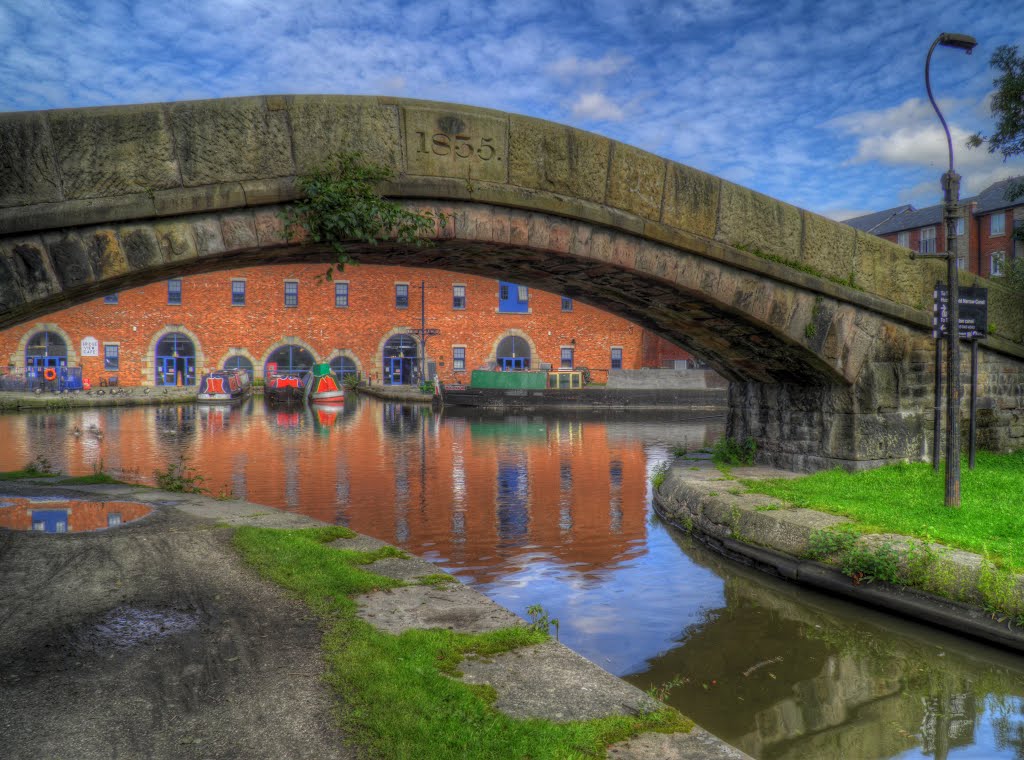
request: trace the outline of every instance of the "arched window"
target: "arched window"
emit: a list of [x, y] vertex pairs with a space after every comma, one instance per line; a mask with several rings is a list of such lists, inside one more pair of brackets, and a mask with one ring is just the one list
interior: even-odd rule
[[358, 373], [357, 366], [353, 359], [344, 355], [334, 357], [330, 362], [331, 369], [338, 377], [343, 379], [345, 375], [353, 375]]
[[67, 346], [63, 338], [58, 334], [47, 331], [42, 331], [33, 335], [26, 346], [25, 355], [25, 362], [26, 370], [32, 372], [41, 370], [47, 367], [59, 367], [67, 365]]
[[195, 346], [191, 339], [182, 333], [173, 332], [165, 335], [158, 342], [155, 351], [155, 379], [156, 385], [194, 385], [196, 381], [196, 372], [195, 361], [196, 351]]
[[[283, 373], [294, 373], [308, 371], [315, 362], [312, 353], [304, 347], [294, 344], [288, 344], [275, 349], [267, 359], [267, 364], [276, 364], [277, 371]], [[265, 373], [267, 369], [265, 365], [264, 369]]]
[[245, 355], [233, 355], [226, 360], [224, 364], [224, 369], [240, 369], [245, 371], [248, 375], [251, 381], [254, 376], [254, 368], [252, 363]]
[[517, 336], [507, 336], [499, 342], [496, 354], [497, 363], [504, 371], [517, 370], [528, 370], [531, 366], [531, 351], [529, 343], [525, 338]]

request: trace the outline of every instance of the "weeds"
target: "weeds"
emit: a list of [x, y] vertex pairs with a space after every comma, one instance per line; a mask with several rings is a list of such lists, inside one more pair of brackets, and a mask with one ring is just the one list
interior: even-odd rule
[[550, 634], [550, 627], [554, 628], [556, 641], [559, 637], [559, 630], [560, 624], [558, 618], [551, 618], [546, 610], [539, 604], [528, 606], [526, 611], [529, 618], [529, 629], [546, 634]]
[[177, 463], [172, 464], [165, 470], [154, 470], [154, 476], [157, 487], [165, 491], [200, 494], [206, 491], [202, 484], [205, 478], [188, 463], [183, 454]]
[[651, 483], [656, 490], [660, 488], [664, 482], [671, 467], [670, 462], [664, 461], [655, 466], [653, 469], [651, 477]]
[[712, 452], [712, 460], [718, 465], [736, 465], [749, 466], [754, 464], [757, 446], [753, 438], [749, 437], [742, 442], [729, 437], [721, 437], [714, 445]]

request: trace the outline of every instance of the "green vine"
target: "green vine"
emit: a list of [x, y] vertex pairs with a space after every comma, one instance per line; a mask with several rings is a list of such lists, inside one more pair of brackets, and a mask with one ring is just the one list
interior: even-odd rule
[[282, 212], [285, 239], [289, 241], [302, 232], [310, 243], [330, 246], [336, 257], [322, 278], [331, 281], [335, 270], [342, 272], [345, 265], [353, 261], [348, 254], [348, 246], [355, 242], [376, 245], [385, 237], [403, 245], [419, 246], [424, 244], [438, 224], [444, 229], [448, 221], [447, 216], [430, 211], [417, 212], [405, 208], [395, 201], [384, 199], [377, 189], [380, 184], [393, 178], [394, 172], [388, 167], [363, 161], [360, 153], [341, 151], [331, 155], [323, 166], [309, 174], [297, 177], [296, 184], [303, 197], [286, 207]]

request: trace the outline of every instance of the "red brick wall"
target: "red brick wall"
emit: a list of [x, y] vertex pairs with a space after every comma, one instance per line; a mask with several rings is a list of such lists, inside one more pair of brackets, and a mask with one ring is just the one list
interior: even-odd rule
[[661, 337], [644, 330], [643, 339], [642, 367], [659, 368], [664, 366], [666, 362], [680, 360], [688, 360], [693, 358], [690, 353]]
[[[291, 337], [308, 344], [317, 359], [327, 361], [337, 348], [352, 351], [363, 373], [379, 381], [381, 373], [381, 346], [389, 335], [420, 327], [420, 282], [426, 281], [426, 325], [441, 332], [427, 341], [427, 358], [436, 361], [442, 380], [458, 380], [452, 371], [452, 345], [466, 346], [466, 373], [458, 375], [468, 380], [468, 372], [492, 361], [498, 341], [511, 331], [528, 338], [534, 347], [534, 367], [545, 361], [558, 368], [561, 347], [575, 344], [575, 365], [590, 367], [597, 382], [605, 381], [612, 347], [622, 347], [624, 369], [643, 367], [643, 329], [576, 301], [571, 312], [562, 312], [560, 296], [530, 289], [530, 314], [498, 313], [498, 282], [488, 279], [440, 271], [398, 267], [351, 266], [337, 278], [349, 282], [349, 308], [334, 308], [334, 285], [314, 282], [324, 268], [320, 264], [255, 267], [183, 278], [181, 305], [168, 305], [166, 281], [119, 293], [119, 304], [105, 304], [102, 298], [51, 314], [43, 320], [0, 331], [0, 366], [10, 363], [19, 369], [24, 367], [23, 339], [51, 323], [66, 332], [76, 355], [86, 335], [100, 342], [100, 356], [80, 358], [84, 375], [92, 380], [116, 375], [122, 385], [154, 384], [153, 347], [160, 334], [183, 328], [196, 337], [198, 373], [220, 366], [229, 353], [245, 348], [259, 373], [268, 350]], [[120, 343], [120, 369], [116, 372], [103, 371], [104, 343]], [[298, 308], [284, 308], [284, 280], [299, 280]], [[246, 279], [246, 306], [231, 306], [231, 280]], [[395, 307], [395, 282], [409, 283], [409, 309]], [[466, 310], [452, 309], [453, 284], [466, 285]]]

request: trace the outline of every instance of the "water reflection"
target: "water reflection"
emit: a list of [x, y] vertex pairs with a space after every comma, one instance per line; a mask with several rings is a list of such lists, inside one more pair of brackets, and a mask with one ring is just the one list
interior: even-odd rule
[[115, 528], [151, 514], [151, 507], [131, 502], [96, 502], [79, 500], [28, 498], [13, 496], [0, 496], [0, 528], [56, 534], [93, 531], [109, 528]]
[[434, 413], [428, 408], [349, 399], [340, 408], [270, 408], [255, 400], [240, 406], [139, 408], [0, 416], [0, 435], [9, 445], [0, 451], [0, 469], [18, 469], [41, 453], [62, 472], [85, 475], [99, 465], [113, 474], [152, 482], [151, 472], [183, 457], [203, 475], [207, 489], [299, 512], [393, 542], [429, 558], [518, 613], [537, 603], [561, 622], [561, 639], [575, 650], [644, 687], [682, 678], [671, 699], [683, 712], [757, 758], [1024, 757], [1024, 671], [1018, 658], [827, 598], [745, 570], [697, 547], [651, 517], [649, 478], [654, 467], [678, 445], [705, 446], [722, 433], [722, 422], [659, 412], [607, 412], [510, 416], [478, 411]]
[[1024, 692], [1024, 665], [1018, 657], [845, 603], [737, 567], [679, 537], [678, 542], [692, 560], [723, 578], [722, 603], [709, 606], [680, 633], [676, 647], [652, 659], [627, 679], [644, 688], [682, 678], [668, 700], [710, 730], [757, 758], [794, 760], [804, 758], [1024, 757], [1022, 709]]

